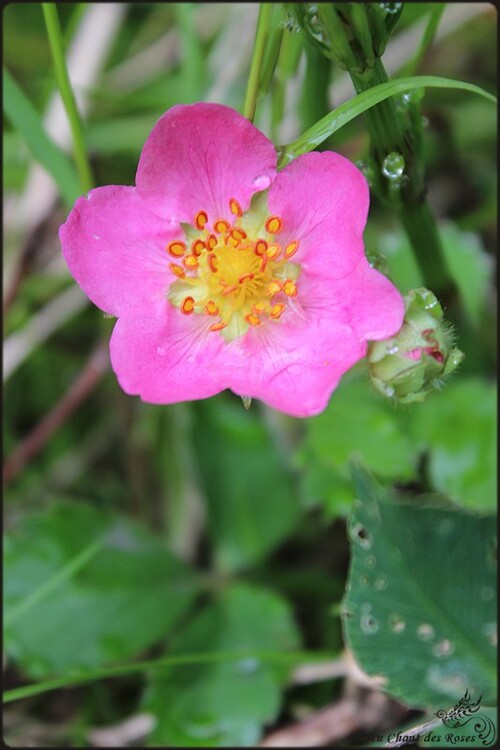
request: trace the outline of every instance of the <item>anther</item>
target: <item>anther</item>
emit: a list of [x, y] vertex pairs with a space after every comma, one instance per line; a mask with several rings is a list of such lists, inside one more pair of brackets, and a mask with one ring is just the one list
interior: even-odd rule
[[187, 256], [183, 258], [183, 263], [189, 270], [193, 270], [197, 269], [199, 265], [197, 257], [193, 255], [187, 255]]
[[216, 323], [211, 325], [208, 330], [213, 332], [223, 330], [227, 325], [228, 324], [222, 321], [218, 323]]
[[282, 289], [282, 284], [279, 280], [275, 279], [272, 279], [269, 283], [267, 289], [268, 293], [271, 297], [279, 293]]
[[216, 246], [218, 241], [214, 234], [210, 234], [206, 240], [206, 244], [210, 250], [213, 250]]
[[213, 253], [209, 253], [207, 256], [207, 262], [211, 272], [213, 273], [217, 273], [216, 258], [216, 257]]
[[256, 255], [261, 256], [265, 254], [263, 253], [266, 253], [268, 246], [267, 242], [265, 240], [259, 239], [255, 244], [254, 251]]
[[208, 214], [204, 211], [200, 211], [196, 214], [194, 222], [196, 227], [200, 230], [204, 228], [208, 220]]
[[240, 205], [236, 199], [233, 198], [229, 201], [229, 205], [231, 213], [236, 216], [241, 217], [243, 212]]
[[172, 272], [179, 278], [185, 278], [186, 272], [185, 274], [185, 270], [182, 267], [178, 265], [173, 263], [169, 263], [169, 267]]
[[195, 301], [193, 297], [187, 296], [183, 301], [180, 308], [182, 313], [186, 315], [192, 314], [194, 311]]
[[286, 305], [282, 303], [278, 303], [272, 307], [270, 313], [270, 317], [274, 319], [279, 319], [285, 309]]
[[229, 223], [225, 220], [223, 219], [219, 219], [214, 222], [213, 227], [215, 232], [219, 234], [223, 234], [224, 232], [228, 232], [230, 227]]
[[297, 286], [295, 282], [295, 281], [288, 279], [284, 282], [283, 287], [283, 291], [287, 296], [291, 297], [295, 297], [297, 294]]
[[219, 308], [213, 300], [209, 300], [206, 304], [204, 309], [206, 314], [211, 316], [218, 315], [219, 313]]
[[238, 281], [241, 285], [242, 284], [246, 281], [250, 281], [254, 279], [255, 275], [254, 273], [249, 273], [242, 275], [238, 280]]
[[282, 246], [277, 243], [271, 243], [268, 247], [266, 253], [267, 257], [271, 260], [275, 260], [279, 255], [281, 252], [281, 247]]
[[237, 228], [233, 228], [231, 232], [231, 237], [232, 237], [237, 240], [240, 241], [247, 238], [247, 234], [246, 233], [242, 228], [238, 227]]
[[280, 232], [283, 227], [283, 223], [281, 218], [276, 216], [272, 216], [268, 218], [265, 224], [265, 227], [268, 233], [272, 234], [276, 234]]
[[261, 324], [261, 321], [257, 314], [253, 314], [255, 313], [250, 313], [245, 316], [245, 320], [251, 325], [253, 326], [257, 326]]
[[206, 248], [205, 244], [202, 240], [198, 239], [192, 243], [191, 247], [191, 251], [194, 256], [199, 257], [200, 257], [203, 252]]
[[297, 240], [293, 241], [285, 247], [284, 255], [287, 259], [293, 256], [296, 252], [299, 246], [299, 244]]
[[186, 246], [184, 242], [176, 240], [169, 243], [167, 247], [167, 252], [174, 257], [178, 258], [182, 258], [186, 251]]
[[266, 303], [261, 302], [253, 305], [252, 308], [253, 312], [257, 315], [259, 315], [265, 312], [267, 307]]

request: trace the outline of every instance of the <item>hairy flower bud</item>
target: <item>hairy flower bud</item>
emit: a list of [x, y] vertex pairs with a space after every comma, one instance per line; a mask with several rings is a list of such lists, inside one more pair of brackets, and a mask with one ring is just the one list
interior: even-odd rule
[[383, 395], [395, 398], [402, 403], [422, 402], [430, 392], [442, 386], [444, 377], [450, 374], [459, 365], [463, 358], [463, 353], [453, 345], [453, 332], [449, 324], [443, 320], [443, 310], [435, 295], [424, 287], [410, 291], [405, 298], [405, 315], [403, 325], [398, 334], [384, 341], [370, 342], [367, 356], [372, 382]]

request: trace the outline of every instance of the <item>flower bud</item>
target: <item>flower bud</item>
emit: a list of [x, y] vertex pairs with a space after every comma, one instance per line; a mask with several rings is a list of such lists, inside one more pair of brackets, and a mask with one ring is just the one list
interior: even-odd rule
[[433, 293], [423, 287], [409, 292], [405, 299], [405, 315], [403, 324], [398, 334], [386, 340], [369, 343], [367, 357], [371, 378], [375, 386], [383, 395], [395, 398], [402, 403], [422, 402], [430, 392], [442, 386], [444, 377], [450, 374], [460, 364], [464, 355], [459, 349], [453, 346], [453, 332], [450, 325], [444, 320], [442, 307]]

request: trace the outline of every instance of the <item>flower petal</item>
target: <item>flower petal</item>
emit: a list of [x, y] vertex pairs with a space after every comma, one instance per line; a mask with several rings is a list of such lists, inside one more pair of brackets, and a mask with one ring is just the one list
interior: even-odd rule
[[139, 395], [144, 402], [166, 404], [204, 398], [214, 395], [225, 388], [223, 372], [213, 367], [219, 351], [224, 345], [223, 337], [207, 331], [209, 323], [199, 316], [186, 317], [166, 301], [160, 314], [149, 316], [121, 317], [115, 325], [110, 342], [111, 363], [122, 389], [129, 395]]
[[59, 230], [64, 256], [73, 276], [89, 297], [98, 307], [113, 315], [120, 315], [138, 306], [152, 304], [165, 297], [172, 275], [168, 268], [169, 259], [165, 250], [167, 242], [175, 237], [168, 224], [151, 212], [135, 188], [123, 186], [107, 186], [91, 190], [88, 195], [78, 199], [66, 222]]
[[294, 240], [299, 240], [299, 249], [294, 257], [294, 262], [300, 263], [304, 271], [334, 278], [341, 278], [352, 272], [363, 256], [363, 232], [366, 222], [369, 204], [369, 192], [366, 180], [358, 168], [341, 155], [331, 152], [305, 154], [300, 156], [279, 173], [269, 191], [268, 201], [271, 214], [281, 216], [285, 227], [280, 235], [280, 242], [285, 244]]
[[137, 187], [152, 209], [160, 216], [190, 223], [199, 210], [207, 211], [211, 221], [220, 218], [230, 218], [229, 201], [232, 197], [239, 202], [243, 210], [247, 208], [254, 193], [268, 188], [276, 174], [276, 153], [273, 143], [239, 113], [226, 106], [208, 103], [178, 105], [171, 108], [158, 120], [143, 148], [136, 176]]

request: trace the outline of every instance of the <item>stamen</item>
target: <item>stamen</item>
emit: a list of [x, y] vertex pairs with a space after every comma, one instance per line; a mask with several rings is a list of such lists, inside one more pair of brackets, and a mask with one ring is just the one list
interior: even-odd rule
[[186, 244], [181, 241], [176, 240], [169, 243], [167, 247], [167, 251], [174, 257], [179, 258], [183, 257], [186, 251]]
[[204, 309], [206, 314], [211, 316], [218, 315], [219, 313], [219, 308], [213, 300], [209, 300], [206, 304]]
[[272, 307], [270, 313], [270, 317], [274, 319], [279, 319], [286, 307], [286, 305], [282, 303], [278, 303]]
[[255, 314], [257, 315], [261, 314], [265, 311], [267, 306], [266, 303], [261, 302], [253, 305], [252, 309]]
[[[226, 286], [226, 287], [222, 293], [222, 296], [228, 296], [239, 289], [237, 285], [233, 285], [231, 286]], [[221, 279], [221, 284], [223, 283]]]
[[265, 240], [259, 239], [255, 244], [254, 251], [256, 255], [261, 256], [265, 254], [263, 253], [266, 253], [268, 246], [267, 242]]
[[196, 215], [194, 221], [196, 227], [201, 230], [203, 229], [208, 221], [208, 214], [204, 211], [199, 211]]
[[245, 319], [249, 324], [253, 326], [257, 326], [261, 324], [261, 321], [257, 314], [251, 313], [247, 315], [246, 314]]
[[272, 216], [268, 218], [265, 224], [266, 230], [271, 234], [277, 234], [282, 230], [283, 226], [283, 222], [281, 218], [276, 216]]
[[183, 260], [184, 265], [190, 270], [194, 270], [198, 268], [199, 265], [198, 260], [195, 255], [187, 255]]
[[206, 240], [206, 244], [210, 250], [213, 250], [215, 246], [216, 247], [218, 241], [214, 234], [210, 234]]
[[169, 263], [169, 267], [172, 272], [179, 278], [185, 278], [186, 274], [184, 269], [180, 266], [178, 265], [173, 263]]
[[243, 213], [240, 205], [236, 199], [232, 198], [229, 202], [229, 204], [230, 210], [232, 214], [238, 217], [241, 217]]
[[267, 251], [266, 252], [267, 257], [271, 260], [275, 260], [279, 255], [280, 254], [282, 249], [280, 245], [276, 243], [271, 243], [268, 247]]
[[206, 248], [205, 244], [202, 240], [198, 239], [192, 243], [191, 248], [192, 254], [197, 257], [200, 257], [203, 252]]
[[295, 297], [297, 294], [297, 286], [294, 280], [286, 279], [283, 285], [283, 291], [287, 296], [291, 297]]
[[271, 297], [279, 293], [282, 289], [282, 284], [279, 280], [275, 279], [272, 279], [269, 283], [267, 289], [268, 293]]
[[238, 280], [238, 281], [241, 285], [242, 284], [246, 281], [250, 281], [254, 279], [255, 275], [254, 273], [249, 273], [242, 275]]
[[208, 330], [213, 332], [223, 330], [227, 325], [228, 324], [222, 321], [218, 323], [216, 323], [211, 325]]
[[268, 261], [268, 257], [265, 255], [263, 255], [260, 263], [259, 270], [260, 272], [264, 272]]
[[193, 297], [187, 296], [183, 301], [180, 308], [182, 313], [186, 315], [192, 314], [194, 311], [195, 301]]
[[228, 232], [230, 227], [229, 223], [225, 220], [223, 219], [219, 219], [214, 222], [214, 223], [213, 227], [215, 232], [219, 234], [223, 234], [224, 232]]
[[296, 252], [299, 246], [299, 242], [295, 240], [286, 246], [284, 253], [285, 258], [289, 258], [293, 256]]
[[210, 269], [212, 273], [217, 273], [216, 258], [216, 257], [213, 253], [209, 253], [207, 256], [207, 262]]
[[237, 240], [240, 241], [247, 238], [247, 234], [242, 228], [238, 227], [232, 229], [231, 234], [232, 237]]

